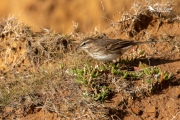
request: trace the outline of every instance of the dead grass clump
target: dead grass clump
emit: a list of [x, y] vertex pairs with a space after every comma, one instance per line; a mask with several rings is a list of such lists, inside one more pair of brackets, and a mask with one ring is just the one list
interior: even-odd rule
[[63, 58], [64, 53], [71, 49], [71, 44], [70, 39], [68, 36], [56, 34], [46, 29], [41, 29], [40, 31], [36, 32], [33, 31], [32, 28], [24, 24], [19, 22], [17, 18], [11, 17], [7, 17], [9, 18], [2, 19], [0, 24], [1, 28], [0, 35], [0, 73], [4, 73], [8, 71], [23, 71], [28, 69], [29, 70], [30, 68], [40, 66], [45, 63], [50, 62], [54, 62], [59, 60]]
[[160, 27], [163, 23], [171, 23], [177, 21], [179, 21], [179, 17], [173, 10], [173, 3], [171, 2], [164, 2], [160, 3], [153, 1], [145, 1], [145, 3], [141, 2], [135, 2], [132, 6], [130, 11], [126, 12], [122, 12], [121, 18], [116, 22], [112, 22], [111, 27], [117, 31], [125, 32], [128, 35], [126, 36], [132, 37], [136, 36], [138, 33], [146, 29], [149, 25], [153, 25], [153, 22], [158, 22]]
[[55, 34], [49, 31], [50, 30], [46, 30], [38, 34], [37, 35], [36, 37], [32, 37], [27, 40], [27, 55], [31, 62], [35, 65], [41, 66], [43, 64], [49, 62], [54, 62], [59, 60], [63, 57], [65, 52], [67, 52], [72, 48], [69, 38], [64, 36], [64, 37], [57, 34]]

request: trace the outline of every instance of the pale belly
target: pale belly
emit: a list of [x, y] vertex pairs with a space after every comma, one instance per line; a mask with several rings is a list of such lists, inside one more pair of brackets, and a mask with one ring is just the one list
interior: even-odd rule
[[117, 54], [109, 54], [107, 55], [99, 55], [101, 56], [97, 55], [90, 55], [91, 57], [100, 61], [112, 61], [117, 59], [121, 56]]

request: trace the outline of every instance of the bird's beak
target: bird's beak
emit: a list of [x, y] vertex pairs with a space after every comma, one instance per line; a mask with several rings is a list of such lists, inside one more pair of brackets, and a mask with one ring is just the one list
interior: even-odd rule
[[75, 50], [77, 51], [80, 47], [79, 45], [78, 45]]

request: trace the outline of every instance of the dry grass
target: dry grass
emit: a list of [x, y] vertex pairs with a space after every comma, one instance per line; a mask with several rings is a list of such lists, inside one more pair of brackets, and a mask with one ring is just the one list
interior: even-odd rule
[[[29, 111], [35, 111], [43, 108], [49, 111], [57, 113], [59, 118], [92, 119], [123, 119], [128, 112], [127, 109], [128, 104], [127, 102], [129, 98], [136, 98], [140, 99], [146, 96], [156, 93], [164, 83], [168, 82], [175, 77], [169, 72], [164, 71], [157, 67], [152, 67], [145, 64], [138, 63], [137, 70], [127, 65], [135, 65], [135, 60], [147, 57], [146, 53], [140, 52], [126, 59], [122, 59], [119, 63], [114, 64], [104, 63], [94, 60], [82, 52], [76, 52], [74, 49], [77, 43], [73, 40], [78, 40], [87, 37], [93, 37], [97, 38], [102, 37], [107, 37], [109, 34], [104, 34], [95, 30], [88, 34], [76, 33], [76, 24], [74, 31], [69, 35], [60, 35], [46, 29], [39, 29], [36, 31], [32, 28], [24, 24], [18, 22], [17, 18], [9, 17], [2, 20], [0, 26], [0, 64], [1, 81], [0, 90], [0, 108], [2, 116], [1, 119], [5, 119], [21, 107], [21, 113], [25, 116], [29, 115]], [[156, 20], [169, 23], [179, 21], [179, 17], [172, 11], [171, 12], [172, 5], [171, 3], [161, 4], [154, 4], [146, 2], [146, 4], [136, 3], [132, 6], [134, 14], [126, 13], [128, 12], [123, 13], [120, 21], [113, 22], [110, 29], [119, 34], [118, 31], [125, 32], [129, 37], [142, 38], [142, 34], [139, 35], [148, 25]], [[174, 54], [180, 52], [180, 47], [177, 36], [170, 37], [169, 35], [161, 39], [163, 39], [167, 44], [170, 40], [173, 48], [170, 48], [170, 52]], [[115, 94], [122, 94], [122, 98], [116, 107], [108, 107], [102, 102], [111, 100]], [[10, 106], [13, 110], [3, 114], [4, 109]], [[158, 11], [158, 7], [162, 10], [162, 11]], [[150, 22], [141, 22], [145, 20]], [[168, 11], [164, 11], [168, 7]], [[160, 53], [161, 50], [157, 52]]]

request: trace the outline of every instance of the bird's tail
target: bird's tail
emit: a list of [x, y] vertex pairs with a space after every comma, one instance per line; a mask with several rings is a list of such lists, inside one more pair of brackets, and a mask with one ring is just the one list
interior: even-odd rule
[[158, 42], [153, 39], [150, 39], [147, 41], [135, 42], [136, 45], [143, 44], [155, 43]]

